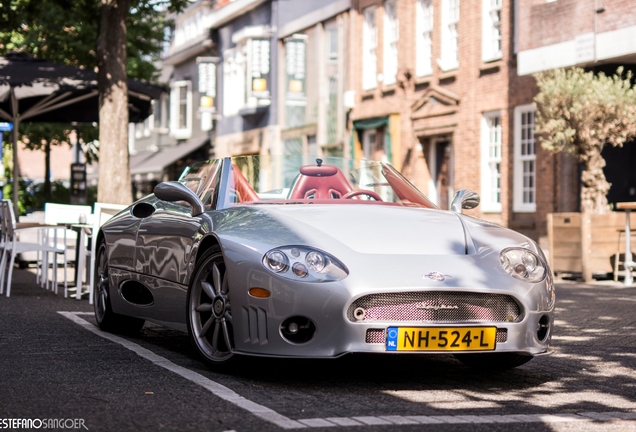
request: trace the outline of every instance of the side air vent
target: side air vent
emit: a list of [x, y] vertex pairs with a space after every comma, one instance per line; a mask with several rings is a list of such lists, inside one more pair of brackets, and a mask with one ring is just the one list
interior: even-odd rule
[[121, 294], [124, 299], [130, 303], [140, 306], [149, 306], [153, 304], [154, 300], [153, 296], [151, 292], [147, 287], [140, 283], [135, 281], [128, 281], [122, 285], [121, 290]]

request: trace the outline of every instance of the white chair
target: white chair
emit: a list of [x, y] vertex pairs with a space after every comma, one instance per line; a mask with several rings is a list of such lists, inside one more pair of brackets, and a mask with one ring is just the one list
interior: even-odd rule
[[[86, 241], [77, 232], [75, 229], [71, 229], [71, 225], [77, 225], [81, 223], [86, 223], [92, 218], [91, 207], [87, 205], [75, 205], [52, 203], [45, 203], [44, 216], [44, 224], [57, 227], [49, 230], [49, 245], [59, 248], [64, 248], [72, 258], [64, 257], [68, 261], [74, 261], [76, 272], [78, 272], [77, 263], [79, 251], [85, 249], [85, 245], [79, 243]], [[81, 285], [76, 285], [76, 296], [81, 299]], [[64, 298], [68, 297], [69, 288], [65, 284]], [[55, 268], [56, 263], [52, 264]], [[77, 281], [79, 277], [74, 278]]]
[[95, 258], [95, 253], [97, 246], [97, 239], [99, 230], [103, 224], [127, 207], [127, 205], [102, 203], [96, 202], [95, 204], [93, 216], [93, 226], [91, 240], [91, 251], [85, 255], [90, 256], [90, 270], [89, 293], [89, 304], [93, 304], [94, 294], [95, 264], [96, 256]]
[[[53, 254], [55, 263], [57, 260], [56, 255], [61, 254], [65, 254], [65, 249], [61, 249], [50, 245], [46, 241], [48, 227], [44, 226], [38, 227], [16, 228], [16, 220], [12, 204], [4, 199], [0, 204], [0, 212], [2, 215], [2, 226], [4, 234], [4, 247], [0, 267], [1, 271], [0, 276], [0, 294], [2, 294], [6, 285], [6, 296], [10, 297], [13, 268], [17, 257], [20, 253], [35, 251], [39, 253], [41, 269], [45, 269], [48, 262], [48, 255]], [[40, 241], [36, 242], [19, 241], [18, 236], [19, 232], [36, 232]], [[53, 274], [53, 283], [57, 288], [57, 268], [55, 267]], [[65, 289], [67, 284], [66, 277], [66, 264], [64, 270], [64, 281]], [[9, 267], [8, 274], [5, 282], [6, 267], [8, 263]], [[45, 274], [41, 275], [45, 281], [49, 280]]]

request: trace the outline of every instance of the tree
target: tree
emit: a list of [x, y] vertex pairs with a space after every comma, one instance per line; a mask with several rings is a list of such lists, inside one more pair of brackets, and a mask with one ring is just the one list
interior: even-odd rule
[[601, 155], [601, 151], [605, 145], [621, 146], [631, 138], [636, 136], [636, 92], [631, 84], [632, 76], [630, 72], [624, 74], [620, 67], [614, 76], [609, 77], [602, 73], [587, 72], [579, 68], [553, 70], [535, 75], [540, 92], [534, 99], [537, 107], [536, 128], [542, 147], [552, 152], [563, 152], [572, 154], [582, 167], [581, 182], [581, 212], [601, 214], [608, 212], [610, 208], [606, 196], [610, 187], [603, 172], [605, 161]]
[[[100, 158], [98, 188], [98, 201], [111, 203], [126, 204], [132, 202], [132, 192], [130, 182], [128, 143], [128, 123], [127, 54], [126, 46], [127, 40], [127, 25], [132, 1], [134, 10], [151, 12], [160, 4], [166, 3], [161, 1], [107, 0], [99, 0], [99, 10], [100, 22], [97, 46], [100, 122]], [[169, 5], [172, 10], [183, 8], [189, 0], [170, 0]]]
[[[0, 0], [0, 54], [16, 49], [51, 61], [89, 69], [98, 68], [100, 100], [99, 156], [100, 160], [98, 201], [129, 204], [132, 200], [128, 160], [128, 124], [127, 77], [151, 81], [156, 75], [155, 65], [163, 48], [165, 27], [168, 23], [165, 18], [165, 10], [180, 11], [191, 0]], [[38, 142], [27, 137], [26, 141]]]

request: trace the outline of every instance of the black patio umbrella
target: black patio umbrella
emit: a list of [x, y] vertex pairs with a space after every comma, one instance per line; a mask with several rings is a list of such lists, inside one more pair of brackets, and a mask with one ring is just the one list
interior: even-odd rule
[[[13, 123], [13, 140], [14, 146], [13, 157], [14, 167], [18, 166], [17, 145], [19, 123], [24, 121], [33, 122], [99, 122], [99, 112], [97, 74], [93, 71], [53, 63], [32, 57], [24, 53], [12, 52], [0, 57], [0, 118]], [[152, 113], [152, 99], [158, 99], [164, 88], [136, 80], [128, 79], [129, 118], [132, 123], [142, 121]], [[13, 175], [13, 190], [18, 191], [18, 178]], [[17, 201], [18, 193], [13, 193], [14, 205], [17, 212]]]

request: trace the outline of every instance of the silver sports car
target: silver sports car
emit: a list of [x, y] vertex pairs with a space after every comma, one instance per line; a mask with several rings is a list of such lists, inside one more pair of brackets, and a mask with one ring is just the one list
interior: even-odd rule
[[249, 156], [211, 160], [188, 167], [178, 181], [159, 183], [152, 194], [113, 217], [98, 233], [95, 274], [95, 316], [100, 328], [111, 331], [139, 331], [146, 320], [187, 332], [195, 348], [209, 364], [224, 364], [238, 355], [327, 358], [354, 352], [398, 354], [420, 353], [451, 354], [469, 366], [497, 368], [516, 367], [549, 350], [555, 301], [552, 277], [543, 253], [534, 241], [513, 231], [461, 213], [480, 204], [478, 194], [465, 190], [456, 193], [449, 211], [440, 210], [388, 163], [331, 158]]

